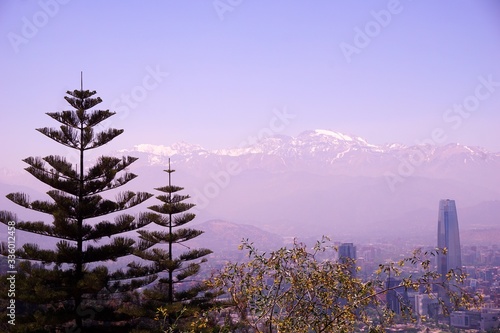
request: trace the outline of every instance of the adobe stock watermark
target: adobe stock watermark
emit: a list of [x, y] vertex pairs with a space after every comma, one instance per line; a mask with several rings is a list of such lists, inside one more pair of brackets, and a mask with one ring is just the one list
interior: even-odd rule
[[341, 51], [347, 63], [351, 63], [354, 55], [360, 54], [362, 50], [369, 46], [372, 41], [380, 35], [384, 28], [386, 28], [391, 23], [394, 16], [399, 14], [403, 11], [403, 7], [399, 0], [390, 0], [387, 4], [386, 9], [382, 9], [378, 11], [372, 10], [370, 13], [372, 19], [365, 23], [363, 27], [355, 26], [353, 31], [355, 32], [352, 43], [342, 42], [339, 45]]
[[[148, 65], [145, 68], [145, 74], [139, 84], [135, 85], [127, 92], [122, 94], [110, 103], [110, 111], [117, 113], [102, 122], [98, 126], [104, 129], [110, 128], [116, 117], [121, 120], [126, 119], [130, 114], [130, 112], [138, 107], [140, 103], [147, 99], [150, 93], [159, 87], [169, 75], [169, 73], [162, 70], [158, 64], [154, 67]], [[80, 158], [79, 151], [69, 148], [66, 158], [71, 164], [79, 163]], [[87, 159], [92, 152], [87, 149]]]
[[16, 276], [17, 272], [16, 259], [16, 221], [9, 221], [7, 224], [7, 246], [6, 250], [7, 254], [8, 271], [6, 273], [6, 278], [8, 287], [7, 291], [8, 303], [7, 310], [8, 324], [14, 326], [16, 325]]
[[462, 126], [464, 119], [468, 118], [479, 109], [481, 103], [490, 98], [500, 86], [500, 81], [494, 81], [492, 74], [486, 77], [482, 76], [477, 77], [479, 82], [476, 86], [473, 93], [467, 96], [460, 102], [454, 104], [443, 113], [442, 118], [448, 128], [437, 127], [432, 130], [428, 138], [421, 141], [416, 141], [416, 151], [405, 159], [401, 160], [395, 173], [387, 171], [384, 175], [387, 185], [392, 192], [395, 192], [397, 185], [404, 182], [415, 173], [416, 169], [424, 163], [427, 156], [436, 145], [443, 143], [447, 140], [446, 130], [457, 130]]
[[213, 7], [217, 14], [220, 20], [223, 21], [227, 12], [232, 12], [243, 3], [244, 0], [214, 0], [212, 3]]
[[22, 16], [21, 21], [20, 33], [12, 32], [8, 32], [7, 37], [15, 53], [19, 53], [21, 45], [28, 44], [30, 40], [36, 37], [40, 30], [48, 24], [50, 20], [58, 14], [62, 5], [65, 5], [72, 0], [40, 0], [38, 3], [40, 10], [36, 11], [31, 17]]
[[[223, 189], [227, 188], [230, 184], [232, 177], [237, 175], [243, 171], [241, 166], [237, 161], [232, 161], [226, 164], [225, 169], [217, 172], [211, 172], [209, 175], [211, 180], [204, 185], [201, 189], [195, 188], [192, 196], [194, 203], [198, 209], [205, 209], [209, 204], [211, 199], [215, 198], [220, 194]], [[296, 118], [296, 115], [287, 112], [286, 107], [281, 110], [275, 109], [273, 111], [273, 115], [270, 120], [267, 127], [262, 128], [254, 135], [250, 135], [238, 145], [239, 149], [256, 143], [265, 138], [279, 133], [286, 129], [292, 120]]]

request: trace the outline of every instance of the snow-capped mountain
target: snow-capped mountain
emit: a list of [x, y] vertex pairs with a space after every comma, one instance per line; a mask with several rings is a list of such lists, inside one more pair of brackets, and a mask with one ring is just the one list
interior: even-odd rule
[[[173, 185], [183, 186], [185, 193], [190, 195], [199, 222], [210, 220], [222, 220], [251, 225], [285, 236], [312, 236], [326, 234], [348, 241], [365, 237], [422, 236], [429, 245], [434, 243], [438, 202], [442, 198], [456, 199], [461, 228], [500, 227], [500, 161], [500, 153], [489, 152], [482, 148], [456, 144], [439, 146], [425, 145], [407, 146], [400, 144], [375, 145], [360, 137], [327, 130], [310, 130], [295, 136], [276, 135], [239, 147], [208, 150], [199, 145], [182, 142], [167, 146], [142, 144], [115, 152], [117, 156], [129, 155], [140, 158], [128, 168], [139, 177], [126, 185], [126, 190], [147, 191], [156, 194], [155, 188], [166, 185], [168, 177], [164, 171], [170, 159], [176, 172], [172, 175]], [[13, 184], [0, 178], [0, 183]], [[40, 188], [38, 192], [45, 192], [46, 188]]]
[[[360, 137], [327, 130], [309, 130], [294, 137], [282, 135], [268, 137], [241, 147], [208, 150], [198, 145], [179, 143], [169, 146], [138, 145], [119, 154], [140, 157], [134, 170], [142, 180], [139, 184], [142, 189], [146, 186], [153, 188], [165, 183], [164, 170], [170, 157], [175, 172], [174, 183], [184, 187], [196, 205], [201, 219], [221, 219], [254, 225], [283, 235], [312, 234], [344, 234], [347, 239], [361, 230], [371, 235], [399, 233], [434, 236], [436, 208], [441, 198], [456, 199], [458, 207], [464, 209], [489, 202], [500, 207], [500, 153], [487, 152], [484, 148], [455, 144], [441, 146], [423, 145], [406, 146], [401, 144], [375, 145]], [[486, 213], [474, 219], [471, 213], [462, 221], [463, 225], [500, 225], [499, 217]]]
[[243, 169], [262, 169], [271, 172], [304, 171], [322, 174], [339, 174], [355, 176], [380, 176], [392, 174], [407, 176], [435, 176], [435, 173], [443, 171], [450, 172], [470, 170], [475, 168], [492, 170], [500, 165], [500, 153], [493, 153], [479, 147], [473, 147], [457, 144], [450, 144], [443, 146], [421, 145], [407, 146], [400, 144], [372, 145], [360, 137], [327, 130], [311, 130], [302, 133], [295, 137], [280, 135], [265, 138], [248, 146], [225, 149], [207, 150], [201, 146], [184, 143], [177, 143], [170, 146], [160, 146], [141, 144], [120, 152], [140, 157], [142, 164], [165, 166], [170, 158], [176, 165], [190, 169], [206, 168], [218, 170], [230, 161], [237, 162]]
[[360, 137], [346, 135], [341, 133], [327, 130], [314, 130], [310, 131], [306, 131], [295, 137], [280, 135], [265, 138], [252, 144], [242, 147], [224, 149], [220, 149], [209, 151], [198, 145], [192, 145], [184, 142], [176, 143], [170, 146], [143, 144], [136, 145], [131, 149], [125, 149], [120, 152], [134, 152], [145, 153], [165, 157], [201, 155], [239, 156], [250, 154], [259, 154], [285, 156], [313, 154], [321, 152], [336, 151], [340, 149], [363, 149], [375, 151], [382, 151], [384, 147], [375, 146], [370, 144]]

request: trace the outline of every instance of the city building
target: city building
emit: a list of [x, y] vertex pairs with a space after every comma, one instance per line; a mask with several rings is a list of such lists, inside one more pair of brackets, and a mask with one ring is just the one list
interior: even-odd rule
[[[461, 251], [457, 211], [455, 201], [448, 199], [440, 200], [439, 204], [437, 246], [440, 250], [446, 248], [447, 254], [439, 253], [437, 257], [437, 271], [441, 276], [439, 281], [444, 282], [446, 278], [446, 274], [451, 270], [460, 273], [462, 269]], [[449, 303], [449, 298], [443, 288], [438, 288], [438, 296]]]
[[441, 249], [444, 248], [448, 249], [446, 255], [439, 254], [437, 265], [438, 271], [443, 277], [452, 269], [461, 271], [462, 267], [461, 252], [459, 230], [457, 212], [455, 202], [456, 201], [447, 199], [445, 200], [440, 200], [438, 220], [438, 242], [437, 246]]
[[354, 243], [342, 243], [338, 248], [339, 262], [344, 263], [351, 265], [352, 265], [351, 270], [352, 276], [356, 275], [356, 263], [355, 265], [356, 257], [356, 247], [352, 244]]
[[414, 309], [416, 314], [419, 321], [421, 320], [421, 316], [425, 316], [429, 318], [437, 318], [439, 311], [439, 305], [436, 294], [430, 294], [432, 295], [421, 293], [416, 293], [414, 296]]
[[450, 326], [461, 329], [473, 329], [483, 331], [487, 331], [494, 330], [500, 328], [500, 310], [483, 309], [480, 311], [455, 311], [451, 313], [450, 320]]
[[447, 254], [438, 256], [438, 272], [444, 276], [451, 269], [462, 269], [461, 251], [458, 221], [456, 206], [454, 200], [445, 199], [447, 200], [440, 200], [439, 206], [438, 225], [438, 248], [447, 248]]
[[386, 300], [387, 307], [392, 311], [397, 314], [402, 314], [410, 305], [409, 298], [407, 290], [404, 286], [401, 286], [402, 280], [391, 277], [386, 279], [386, 287], [387, 291]]

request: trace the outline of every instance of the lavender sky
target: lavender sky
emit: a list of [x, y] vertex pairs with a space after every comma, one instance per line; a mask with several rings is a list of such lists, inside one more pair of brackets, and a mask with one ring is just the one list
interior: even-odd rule
[[[0, 97], [2, 157], [0, 169], [17, 170], [26, 167], [21, 158], [64, 153], [58, 145], [38, 132], [34, 128], [58, 126], [44, 113], [70, 109], [63, 98], [66, 91], [80, 88], [80, 72], [84, 71], [84, 88], [97, 91], [103, 102], [101, 108], [119, 112], [106, 125], [125, 129], [125, 133], [110, 144], [109, 149], [130, 147], [140, 143], [169, 145], [179, 141], [199, 144], [208, 149], [238, 146], [248, 138], [271, 133], [296, 135], [305, 130], [322, 128], [360, 136], [374, 144], [398, 142], [409, 145], [424, 141], [453, 142], [482, 146], [492, 151], [500, 152], [500, 4], [496, 0], [482, 1], [299, 1], [295, 0], [125, 1], [66, 0], [14, 1], [0, 1], [0, 70], [1, 76]], [[439, 140], [433, 133], [440, 131]]]

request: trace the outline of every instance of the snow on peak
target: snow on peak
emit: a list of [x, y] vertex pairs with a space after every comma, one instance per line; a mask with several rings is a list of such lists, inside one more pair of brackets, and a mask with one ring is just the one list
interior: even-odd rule
[[134, 150], [139, 152], [148, 153], [156, 155], [168, 155], [171, 150], [171, 148], [163, 145], [143, 144], [139, 144], [134, 146]]
[[190, 153], [196, 151], [203, 150], [202, 146], [188, 144], [184, 142], [179, 142], [173, 144], [169, 146], [149, 144], [139, 144], [134, 146], [134, 151], [156, 155], [161, 156], [172, 156], [177, 154], [181, 154]]
[[348, 141], [353, 141], [353, 138], [347, 135], [341, 133], [328, 130], [318, 129], [317, 129], [313, 132], [317, 135], [324, 135], [333, 137], [339, 140]]

